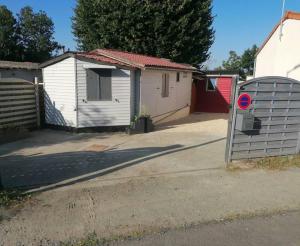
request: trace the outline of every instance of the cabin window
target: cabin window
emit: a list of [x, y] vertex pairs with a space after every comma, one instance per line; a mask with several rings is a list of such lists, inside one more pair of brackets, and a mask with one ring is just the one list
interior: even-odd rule
[[187, 72], [183, 72], [183, 78], [187, 78]]
[[207, 78], [206, 87], [206, 91], [216, 91], [217, 85], [217, 78]]
[[90, 101], [111, 101], [112, 99], [112, 85], [111, 76], [112, 70], [110, 69], [87, 69], [87, 100]]
[[176, 82], [180, 82], [180, 72], [177, 72], [176, 75]]
[[165, 73], [162, 76], [162, 97], [168, 97], [169, 95], [169, 74]]

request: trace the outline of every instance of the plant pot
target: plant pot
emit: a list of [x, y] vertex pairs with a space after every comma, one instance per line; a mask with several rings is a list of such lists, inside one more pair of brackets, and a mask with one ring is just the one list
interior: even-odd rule
[[130, 128], [129, 131], [130, 134], [135, 133], [147, 133], [153, 131], [154, 128], [153, 125], [152, 121], [150, 117], [139, 117], [133, 124]]

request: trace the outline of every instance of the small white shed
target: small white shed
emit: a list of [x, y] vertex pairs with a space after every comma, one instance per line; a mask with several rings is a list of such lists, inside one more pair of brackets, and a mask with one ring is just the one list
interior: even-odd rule
[[283, 18], [274, 28], [261, 47], [258, 52], [256, 58], [255, 70], [254, 73], [255, 77], [272, 76], [279, 76], [291, 78], [295, 79], [300, 81], [300, 50], [299, 46], [300, 40], [300, 13], [288, 11]]
[[41, 64], [43, 75], [45, 98], [45, 111], [46, 123], [50, 125], [75, 128], [125, 126], [129, 126], [133, 118], [142, 114], [148, 114], [157, 123], [186, 116], [190, 113], [192, 74], [195, 68], [186, 64], [175, 63], [165, 59], [107, 49], [98, 49], [90, 52], [69, 52]]

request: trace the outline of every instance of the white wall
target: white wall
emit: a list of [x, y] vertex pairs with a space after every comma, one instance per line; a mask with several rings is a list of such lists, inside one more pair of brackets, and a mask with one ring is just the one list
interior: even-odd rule
[[[176, 82], [176, 71], [156, 70], [143, 70], [141, 74], [141, 89], [140, 106], [141, 112], [149, 114], [154, 117], [171, 112], [190, 105], [191, 101], [192, 72], [187, 72], [187, 77], [183, 79], [183, 72], [180, 72], [180, 82]], [[162, 73], [169, 73], [169, 97], [161, 97], [162, 83]]]
[[86, 69], [82, 66], [87, 65], [91, 66], [95, 64], [84, 61], [76, 59], [77, 67], [77, 75], [78, 97], [78, 127], [112, 126], [123, 126], [130, 125], [130, 89], [131, 85], [130, 76], [130, 70], [112, 69], [112, 101], [87, 101], [86, 86]]
[[43, 68], [43, 77], [45, 93], [45, 113], [46, 123], [55, 125], [76, 127], [77, 123], [76, 121], [76, 117], [75, 82], [75, 58], [68, 58], [45, 68]]
[[280, 27], [276, 30], [268, 42], [260, 52], [257, 57], [256, 62], [255, 77], [270, 76], [280, 76], [292, 78], [300, 81], [300, 21], [288, 19], [284, 22], [283, 29], [283, 35], [280, 41], [279, 37]]

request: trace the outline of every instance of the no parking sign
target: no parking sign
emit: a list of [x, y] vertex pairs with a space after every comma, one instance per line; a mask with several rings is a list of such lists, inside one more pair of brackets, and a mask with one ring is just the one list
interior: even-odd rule
[[247, 93], [243, 93], [239, 96], [238, 101], [238, 103], [237, 101], [239, 109], [243, 110], [247, 110], [251, 104], [252, 98], [251, 100], [251, 96]]

